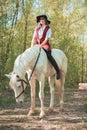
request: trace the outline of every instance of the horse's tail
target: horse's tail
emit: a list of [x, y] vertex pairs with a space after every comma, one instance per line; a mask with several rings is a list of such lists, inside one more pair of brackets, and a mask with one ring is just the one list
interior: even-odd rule
[[65, 75], [66, 75], [67, 71], [67, 63], [68, 61], [66, 55], [64, 53], [64, 57], [62, 61], [62, 70]]

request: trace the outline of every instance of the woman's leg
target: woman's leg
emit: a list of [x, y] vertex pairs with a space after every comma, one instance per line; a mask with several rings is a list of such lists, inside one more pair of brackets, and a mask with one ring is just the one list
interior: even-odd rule
[[60, 79], [60, 71], [58, 66], [55, 60], [51, 54], [51, 51], [48, 51], [44, 49], [44, 50], [46, 53], [48, 59], [55, 69], [57, 73], [57, 74], [56, 78], [59, 79]]

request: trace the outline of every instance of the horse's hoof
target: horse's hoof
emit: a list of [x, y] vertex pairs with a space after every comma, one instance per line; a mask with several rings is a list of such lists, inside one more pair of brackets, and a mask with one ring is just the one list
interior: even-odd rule
[[40, 121], [41, 119], [45, 119], [46, 116], [45, 115], [43, 116], [39, 116]]
[[33, 111], [29, 111], [29, 114], [28, 112], [27, 117], [35, 115], [34, 114], [34, 112]]
[[39, 119], [44, 119], [45, 117], [45, 113], [41, 114], [40, 113]]

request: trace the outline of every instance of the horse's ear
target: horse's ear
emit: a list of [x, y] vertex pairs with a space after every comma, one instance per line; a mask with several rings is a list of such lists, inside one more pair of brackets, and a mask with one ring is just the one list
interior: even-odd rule
[[11, 78], [11, 74], [5, 74], [6, 77]]

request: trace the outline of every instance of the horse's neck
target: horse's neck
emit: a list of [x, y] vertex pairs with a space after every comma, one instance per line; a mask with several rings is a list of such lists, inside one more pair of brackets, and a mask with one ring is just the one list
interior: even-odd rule
[[29, 49], [31, 48], [27, 49], [24, 53], [17, 57], [17, 58], [14, 65], [14, 72], [21, 76], [22, 77], [24, 77], [26, 72], [28, 69], [32, 69], [35, 63], [37, 55], [39, 54], [33, 50], [31, 50]]

